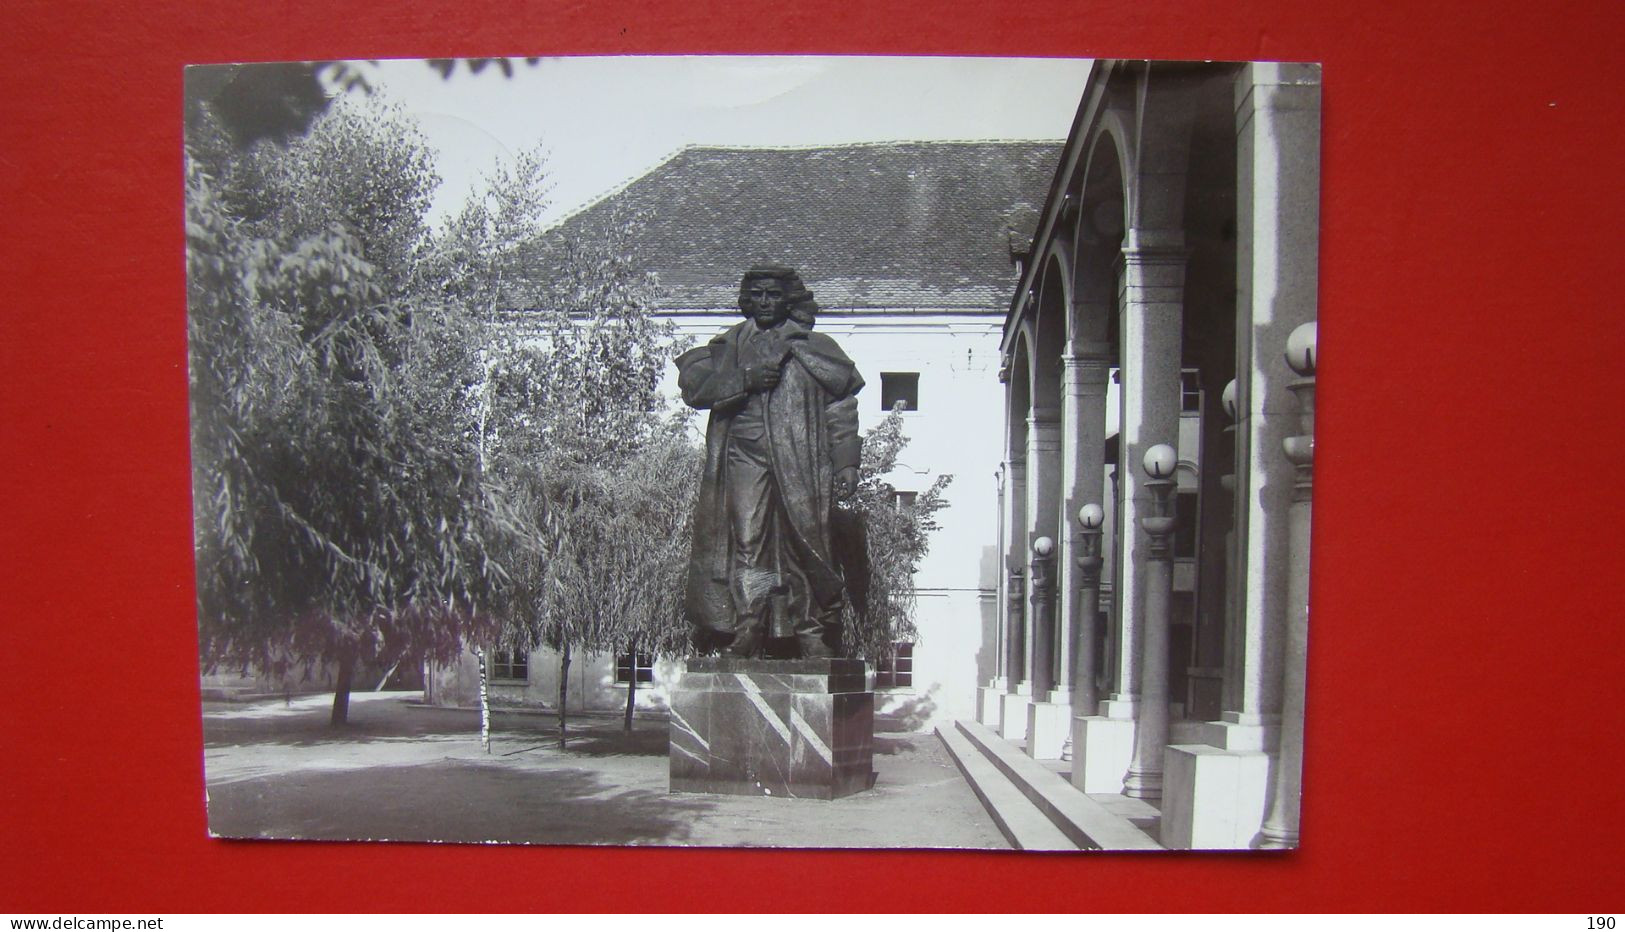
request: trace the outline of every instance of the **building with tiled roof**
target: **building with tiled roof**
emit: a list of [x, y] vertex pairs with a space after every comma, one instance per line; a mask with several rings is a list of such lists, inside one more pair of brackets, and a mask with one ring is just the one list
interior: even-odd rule
[[[672, 310], [734, 308], [740, 271], [758, 261], [786, 262], [800, 270], [824, 312], [928, 310], [1004, 311], [1017, 276], [1010, 255], [1028, 244], [1058, 156], [1059, 142], [974, 142], [903, 142], [796, 148], [730, 148], [699, 146], [682, 149], [643, 175], [574, 213], [553, 228], [548, 241], [581, 241], [617, 215], [637, 221], [628, 248], [660, 277], [662, 307]], [[547, 274], [550, 249], [538, 250], [536, 273]]]

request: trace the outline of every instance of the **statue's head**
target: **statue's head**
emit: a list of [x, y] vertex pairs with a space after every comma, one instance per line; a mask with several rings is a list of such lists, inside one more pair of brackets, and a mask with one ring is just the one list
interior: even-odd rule
[[740, 286], [739, 306], [743, 314], [754, 319], [764, 328], [776, 325], [787, 317], [809, 327], [814, 324], [817, 308], [811, 293], [793, 268], [776, 264], [760, 264], [752, 267], [745, 273]]

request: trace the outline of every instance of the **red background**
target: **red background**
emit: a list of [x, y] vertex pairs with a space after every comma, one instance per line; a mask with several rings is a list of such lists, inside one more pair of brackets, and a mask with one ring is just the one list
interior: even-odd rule
[[[1615, 559], [1621, 555], [1620, 266], [1622, 43], [1618, 3], [1436, 0], [1407, 7], [1364, 2], [1312, 7], [1297, 0], [876, 3], [654, 2], [429, 4], [161, 2], [130, 4], [13, 0], [0, 33], [0, 269], [4, 619], [0, 650], [4, 735], [0, 910], [122, 911], [583, 909], [1514, 910], [1620, 909], [1622, 629]], [[878, 53], [1317, 60], [1325, 64], [1320, 321], [1327, 341], [1320, 379], [1308, 740], [1301, 851], [1274, 855], [1070, 856], [940, 852], [771, 852], [223, 842], [205, 838], [191, 570], [181, 200], [181, 66], [188, 62], [326, 58], [695, 52]]]

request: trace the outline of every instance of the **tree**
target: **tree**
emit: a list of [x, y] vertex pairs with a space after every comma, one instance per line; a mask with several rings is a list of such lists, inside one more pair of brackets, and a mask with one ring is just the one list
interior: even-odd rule
[[244, 150], [223, 143], [204, 103], [199, 128], [188, 140], [187, 218], [194, 481], [201, 647], [206, 666], [239, 665], [283, 674], [297, 664], [333, 663], [338, 668], [332, 721], [345, 721], [351, 677], [360, 662], [389, 666], [406, 658], [450, 659], [489, 623], [487, 607], [505, 574], [497, 558], [517, 526], [478, 468], [471, 395], [479, 380], [477, 324], [463, 307], [420, 289], [429, 236], [423, 215], [436, 182], [423, 140], [397, 110], [370, 99], [336, 105], [285, 147], [265, 142]]
[[498, 159], [485, 177], [483, 187], [471, 193], [463, 206], [436, 235], [423, 273], [426, 286], [446, 300], [460, 302], [491, 328], [486, 339], [513, 337], [511, 328], [502, 327], [504, 308], [534, 305], [537, 300], [535, 289], [526, 288], [527, 249], [544, 234], [541, 217], [548, 204], [549, 187], [545, 154], [540, 146], [518, 153], [511, 161]]
[[[188, 66], [185, 72], [185, 117], [189, 135], [205, 122], [215, 122], [237, 146], [247, 148], [262, 140], [279, 142], [306, 134], [313, 121], [326, 112], [337, 94], [358, 91], [370, 95], [373, 91], [367, 68], [377, 62], [319, 61]], [[427, 59], [423, 62], [449, 80], [460, 62], [466, 65], [471, 74], [478, 74], [494, 65], [507, 78], [514, 73], [513, 61], [506, 58], [470, 58], [466, 59]], [[534, 66], [540, 58], [524, 58], [525, 64]]]
[[837, 506], [836, 521], [837, 554], [848, 579], [848, 600], [843, 615], [843, 641], [849, 655], [863, 657], [875, 663], [892, 657], [897, 643], [916, 640], [914, 575], [929, 549], [929, 534], [939, 528], [934, 515], [947, 505], [943, 493], [953, 477], [942, 474], [910, 503], [898, 502], [895, 489], [883, 480], [894, 468], [907, 442], [900, 405], [864, 436], [858, 488], [852, 499]]
[[673, 354], [671, 325], [649, 317], [657, 284], [627, 249], [634, 222], [620, 216], [580, 241], [539, 232], [536, 221], [546, 197], [544, 162], [530, 152], [489, 175], [487, 188], [458, 215], [438, 240], [434, 280], [444, 293], [481, 310], [489, 325], [477, 405], [478, 441], [482, 461], [528, 529], [507, 560], [512, 582], [504, 597], [496, 639], [510, 649], [547, 645], [560, 653], [558, 710], [562, 745], [568, 736], [567, 679], [574, 652], [617, 650], [630, 631], [653, 648], [665, 650], [673, 635], [658, 631], [657, 616], [681, 631], [673, 612], [659, 613], [655, 603], [632, 605], [624, 588], [649, 569], [635, 564], [630, 550], [648, 532], [628, 515], [657, 490], [637, 484], [658, 472], [677, 482], [670, 445], [658, 383]]
[[690, 412], [684, 411], [673, 417], [666, 428], [607, 476], [610, 495], [600, 517], [604, 531], [595, 542], [598, 551], [583, 566], [595, 572], [594, 588], [606, 594], [601, 642], [609, 652], [630, 656], [631, 664], [624, 714], [624, 731], [632, 731], [637, 691], [637, 658], [641, 653], [657, 658], [684, 653], [690, 641], [683, 606], [684, 583], [691, 545], [693, 508], [703, 464], [703, 453], [689, 438]]

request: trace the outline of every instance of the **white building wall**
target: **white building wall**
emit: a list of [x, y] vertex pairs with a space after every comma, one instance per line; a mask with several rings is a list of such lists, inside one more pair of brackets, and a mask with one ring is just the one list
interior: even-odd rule
[[936, 515], [940, 526], [916, 576], [918, 641], [914, 649], [912, 696], [894, 695], [880, 709], [902, 713], [906, 723], [924, 726], [940, 720], [974, 717], [979, 653], [988, 644], [997, 606], [997, 472], [1002, 454], [1003, 406], [997, 378], [1002, 316], [906, 316], [837, 319], [819, 327], [842, 343], [870, 383], [861, 407], [866, 428], [885, 416], [880, 401], [880, 373], [890, 371], [919, 372], [919, 410], [903, 414], [909, 443], [900, 456], [902, 465], [887, 479], [900, 490], [923, 491], [942, 474], [954, 477], [944, 494], [948, 505]]

